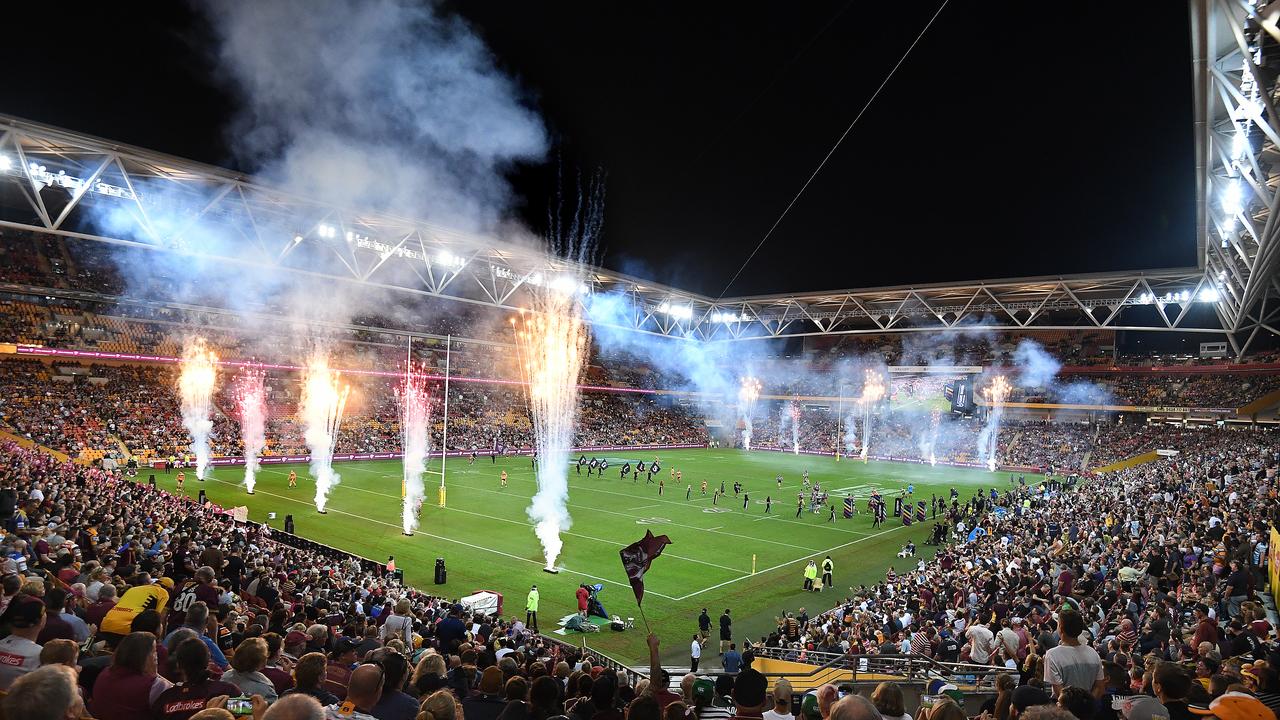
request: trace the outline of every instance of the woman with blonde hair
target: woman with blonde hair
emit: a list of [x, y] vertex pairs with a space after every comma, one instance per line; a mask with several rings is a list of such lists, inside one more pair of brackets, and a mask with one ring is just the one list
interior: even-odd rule
[[414, 619], [411, 613], [411, 602], [406, 598], [402, 598], [395, 604], [393, 613], [387, 617], [380, 629], [380, 639], [384, 645], [393, 639], [399, 639], [403, 641], [406, 648], [413, 648], [413, 627]]
[[415, 693], [420, 697], [425, 698], [438, 690], [447, 688], [447, 666], [444, 657], [432, 651], [424, 655], [419, 661], [414, 670], [410, 683], [410, 692]]
[[260, 695], [269, 703], [276, 702], [277, 692], [272, 682], [262, 671], [266, 666], [269, 656], [268, 644], [265, 639], [258, 637], [244, 639], [236, 648], [230, 660], [232, 669], [222, 675], [221, 681], [235, 685], [244, 696]]
[[440, 690], [433, 693], [422, 701], [416, 720], [464, 720], [464, 711], [451, 692], [444, 690]]

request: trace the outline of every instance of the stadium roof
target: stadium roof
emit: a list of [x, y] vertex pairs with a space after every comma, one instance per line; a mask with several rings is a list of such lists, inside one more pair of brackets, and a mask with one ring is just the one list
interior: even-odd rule
[[1280, 3], [1232, 2], [1225, 0], [1194, 0], [1190, 3], [1193, 56], [1197, 218], [1197, 244], [1199, 263], [1222, 296], [1215, 308], [1222, 325], [1239, 353], [1262, 329], [1276, 334], [1280, 310], [1280, 258], [1277, 254], [1277, 162], [1280, 158], [1280, 118], [1277, 114], [1275, 86], [1280, 67]]
[[[514, 310], [525, 304], [527, 285], [567, 283], [566, 291], [578, 291], [579, 276], [590, 292], [616, 293], [626, 298], [625, 325], [632, 330], [666, 336], [737, 340], [822, 335], [961, 330], [978, 323], [995, 330], [1112, 329], [1220, 333], [1217, 322], [1208, 326], [1191, 311], [1197, 302], [1215, 305], [1224, 325], [1235, 316], [1217, 281], [1202, 268], [992, 280], [715, 299], [597, 267], [577, 266], [528, 245], [454, 231], [419, 220], [363, 212], [294, 195], [220, 168], [0, 114], [0, 226], [162, 252], [189, 254], [228, 264], [246, 264]], [[1231, 294], [1256, 291], [1244, 281]], [[815, 263], [829, 250], [814, 248]], [[1204, 266], [1217, 271], [1217, 259]]]

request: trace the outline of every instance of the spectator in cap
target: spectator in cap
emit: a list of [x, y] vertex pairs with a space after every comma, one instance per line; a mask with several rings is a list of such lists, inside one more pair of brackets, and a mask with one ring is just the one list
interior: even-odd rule
[[1212, 716], [1220, 720], [1276, 720], [1276, 715], [1259, 700], [1246, 692], [1232, 691], [1223, 694], [1212, 701], [1207, 708], [1190, 707], [1190, 712], [1197, 716]]
[[350, 679], [352, 668], [357, 659], [356, 651], [357, 643], [350, 638], [342, 637], [336, 641], [327, 663], [324, 683], [324, 687], [340, 699], [345, 699], [347, 686]]
[[749, 667], [740, 673], [734, 680], [732, 694], [736, 717], [744, 717], [759, 718], [763, 716], [763, 712], [767, 705], [767, 680], [763, 674], [756, 670]]
[[732, 712], [726, 708], [715, 706], [716, 693], [714, 680], [706, 678], [699, 678], [693, 683], [692, 696], [694, 705], [693, 714], [699, 720], [724, 720], [732, 716]]
[[10, 628], [10, 635], [0, 640], [0, 690], [6, 690], [21, 676], [39, 667], [39, 658], [42, 648], [36, 641], [46, 622], [45, 604], [38, 599], [19, 595], [0, 617], [0, 625]]
[[1125, 720], [1170, 720], [1169, 710], [1157, 699], [1149, 696], [1134, 696], [1123, 699], [1120, 711], [1121, 717]]
[[763, 720], [791, 720], [795, 717], [791, 707], [792, 695], [792, 687], [789, 681], [784, 677], [780, 677], [774, 682], [773, 693], [773, 707], [762, 713]]
[[1015, 689], [1012, 694], [1009, 714], [1010, 720], [1015, 720], [1032, 707], [1053, 704], [1053, 699], [1043, 689], [1030, 685], [1024, 685]]
[[87, 714], [79, 691], [75, 671], [63, 665], [55, 664], [33, 670], [17, 679], [7, 688], [8, 692], [0, 706], [7, 718], [22, 718], [26, 720], [77, 720]]

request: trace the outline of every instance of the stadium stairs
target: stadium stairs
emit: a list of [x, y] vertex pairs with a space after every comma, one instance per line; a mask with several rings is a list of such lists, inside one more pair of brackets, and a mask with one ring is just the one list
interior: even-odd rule
[[1092, 469], [1092, 472], [1112, 472], [1125, 469], [1157, 460], [1160, 456], [1158, 452], [1154, 450], [1148, 452]]
[[[752, 667], [766, 676], [771, 690], [777, 678], [787, 678], [795, 693], [804, 693], [829, 683], [835, 685], [850, 685], [863, 694], [868, 694], [879, 683], [887, 681], [897, 683], [903, 690], [907, 706], [917, 706], [921, 695], [930, 694], [930, 684], [951, 683], [963, 694], [963, 704], [967, 715], [977, 715], [984, 700], [995, 694], [994, 683], [996, 675], [1008, 671], [1004, 668], [960, 663], [945, 663], [920, 655], [871, 655], [857, 656], [827, 653], [807, 652], [798, 656], [798, 651], [778, 648], [756, 648]], [[688, 666], [664, 666], [675, 684], [689, 670]], [[716, 657], [704, 657], [707, 662], [698, 674], [708, 676], [718, 675], [707, 666], [716, 663]], [[634, 673], [642, 668], [631, 668]]]
[[60, 462], [68, 462], [71, 458], [67, 454], [37, 443], [27, 438], [22, 437], [6, 430], [0, 429], [0, 440], [13, 442], [26, 449], [35, 449], [51, 456]]
[[1244, 417], [1251, 417], [1280, 405], [1280, 389], [1269, 393], [1242, 407], [1237, 410], [1237, 416]]

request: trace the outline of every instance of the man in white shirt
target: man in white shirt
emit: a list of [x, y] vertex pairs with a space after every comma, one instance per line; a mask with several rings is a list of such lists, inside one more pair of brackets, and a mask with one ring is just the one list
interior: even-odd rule
[[700, 640], [699, 635], [695, 634], [692, 638], [690, 653], [690, 672], [695, 673], [697, 672], [701, 655], [702, 647]]
[[965, 635], [970, 641], [970, 662], [983, 665], [990, 664], [993, 651], [994, 634], [980, 621], [976, 621], [965, 630]]
[[1065, 609], [1059, 612], [1059, 624], [1060, 644], [1046, 652], [1044, 659], [1044, 681], [1052, 686], [1054, 695], [1059, 696], [1064, 687], [1077, 687], [1093, 693], [1096, 697], [1100, 696], [1105, 685], [1105, 677], [1101, 658], [1093, 648], [1082, 644], [1079, 639], [1085, 628], [1084, 618], [1079, 612]]
[[4, 618], [12, 627], [12, 634], [0, 641], [0, 690], [7, 691], [19, 677], [39, 667], [39, 656], [43, 647], [35, 642], [46, 622], [44, 603], [34, 597], [18, 596], [5, 611]]

